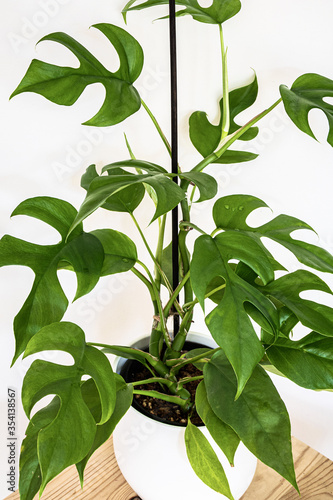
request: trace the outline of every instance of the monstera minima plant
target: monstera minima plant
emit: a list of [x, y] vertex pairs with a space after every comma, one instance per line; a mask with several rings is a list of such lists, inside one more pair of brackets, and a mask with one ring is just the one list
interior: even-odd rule
[[[302, 132], [314, 137], [307, 117], [314, 108], [325, 114], [329, 123], [328, 142], [333, 147], [333, 107], [326, 99], [333, 96], [333, 80], [312, 72], [299, 76], [290, 88], [281, 83], [279, 98], [263, 111], [242, 125], [238, 115], [252, 106], [257, 99], [258, 83], [255, 74], [251, 82], [232, 90], [228, 87], [227, 54], [223, 34], [224, 25], [242, 9], [240, 0], [215, 0], [206, 8], [196, 0], [176, 0], [177, 17], [187, 16], [218, 31], [220, 38], [223, 93], [215, 108], [220, 117], [218, 123], [211, 123], [205, 111], [194, 111], [189, 118], [189, 138], [202, 159], [195, 164], [178, 166], [177, 181], [167, 166], [136, 157], [126, 137], [128, 157], [107, 160], [102, 170], [91, 164], [82, 175], [81, 186], [86, 192], [82, 205], [76, 209], [66, 200], [41, 195], [21, 202], [12, 214], [35, 218], [54, 228], [59, 234], [58, 244], [40, 245], [5, 234], [0, 241], [0, 266], [23, 265], [33, 270], [34, 280], [29, 295], [14, 320], [15, 350], [13, 361], [50, 350], [66, 352], [72, 356], [72, 365], [62, 365], [35, 358], [25, 376], [22, 391], [23, 407], [30, 421], [21, 451], [19, 489], [22, 500], [30, 500], [66, 467], [75, 464], [82, 483], [86, 464], [96, 449], [107, 440], [130, 406], [134, 396], [143, 394], [177, 407], [186, 423], [185, 440], [190, 462], [198, 476], [207, 484], [231, 499], [232, 495], [222, 470], [216, 479], [217, 458], [203, 433], [193, 422], [196, 411], [231, 463], [240, 440], [260, 460], [279, 473], [297, 489], [292, 455], [289, 415], [268, 373], [273, 370], [302, 387], [314, 390], [333, 390], [333, 308], [301, 297], [301, 292], [312, 290], [333, 293], [317, 272], [333, 274], [333, 257], [324, 249], [293, 236], [296, 230], [314, 231], [307, 223], [289, 215], [278, 215], [256, 228], [247, 221], [254, 211], [268, 206], [264, 201], [248, 193], [219, 195], [216, 179], [204, 169], [214, 163], [217, 170], [226, 164], [253, 161], [257, 155], [237, 148], [236, 141], [252, 141], [259, 132], [257, 123], [281, 103], [287, 115]], [[122, 122], [135, 113], [148, 114], [167, 151], [171, 155], [171, 146], [156, 117], [136, 89], [136, 81], [143, 70], [144, 54], [141, 45], [125, 28], [109, 23], [99, 23], [92, 27], [104, 36], [104, 46], [112, 45], [119, 57], [119, 67], [115, 73], [106, 68], [90, 51], [66, 33], [58, 32], [44, 36], [40, 42], [51, 41], [68, 49], [79, 60], [76, 67], [58, 65], [34, 59], [12, 95], [35, 93], [59, 105], [72, 106], [88, 86], [98, 82], [105, 88], [105, 99], [99, 110], [85, 121], [84, 126], [109, 127]], [[109, 344], [87, 342], [82, 327], [62, 319], [70, 304], [57, 275], [59, 270], [75, 273], [77, 280], [76, 300], [85, 296], [106, 276], [130, 271], [142, 284], [151, 298], [151, 326], [149, 347], [146, 351], [123, 345], [121, 332], [116, 332], [120, 342]], [[206, 325], [217, 347], [185, 350], [184, 348], [196, 308], [206, 311]], [[141, 362], [150, 374], [138, 389], [137, 381], [129, 382], [111, 369], [109, 353]], [[178, 231], [179, 280], [176, 284], [172, 282], [171, 248], [166, 235], [169, 217], [177, 206], [181, 215]], [[132, 237], [112, 227], [113, 212], [120, 212], [132, 219], [145, 249], [145, 261], [141, 260]], [[291, 252], [300, 262], [299, 270], [288, 271], [266, 245], [269, 240]], [[109, 211], [110, 227], [84, 231], [84, 221], [97, 210]], [[154, 250], [136, 213], [144, 197], [151, 210], [149, 232], [155, 231]], [[133, 11], [170, 3], [166, 0], [131, 0], [123, 9], [124, 20]], [[215, 198], [211, 215], [207, 212], [207, 227], [200, 227], [192, 208]], [[300, 323], [312, 331], [298, 340], [293, 340], [293, 330]], [[47, 395], [55, 396], [46, 406], [33, 411], [35, 404]], [[192, 377], [182, 375], [182, 369], [191, 364], [198, 370]], [[167, 319], [178, 316], [179, 330], [172, 331]], [[187, 387], [190, 382], [196, 382], [195, 394], [191, 394]], [[128, 314], [131, 306], [124, 295]]]

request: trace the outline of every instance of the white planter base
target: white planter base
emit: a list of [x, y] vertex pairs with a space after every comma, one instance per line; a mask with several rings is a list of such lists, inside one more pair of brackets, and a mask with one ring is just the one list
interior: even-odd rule
[[[196, 476], [189, 463], [187, 458], [184, 440], [185, 428], [173, 426], [155, 421], [143, 415], [133, 408], [131, 408], [117, 426], [113, 435], [113, 439], [116, 458], [124, 477], [136, 493], [144, 500], [222, 500], [226, 497], [210, 489]], [[227, 475], [235, 500], [239, 500], [249, 486], [253, 478], [258, 460], [240, 443], [235, 459], [235, 467], [231, 467], [223, 454], [211, 439], [209, 440], [217, 453]], [[202, 432], [210, 439], [209, 433], [205, 427], [201, 427]]]
[[[127, 481], [136, 493], [144, 500], [222, 500], [227, 498], [214, 491], [203, 483], [196, 475], [191, 467], [187, 458], [184, 438], [185, 428], [162, 423], [148, 417], [131, 407], [114, 430], [113, 437], [115, 455], [121, 471]], [[257, 460], [241, 442], [235, 456], [235, 466], [231, 467], [223, 453], [215, 443], [205, 427], [199, 427], [210, 442], [222, 464], [230, 484], [230, 488], [235, 500], [239, 500], [249, 486], [254, 476], [257, 464]], [[213, 348], [217, 346], [211, 337], [191, 333], [188, 340], [206, 345]], [[147, 337], [135, 343], [132, 347], [143, 348], [147, 345]], [[114, 365], [118, 374], [125, 360], [118, 358]]]

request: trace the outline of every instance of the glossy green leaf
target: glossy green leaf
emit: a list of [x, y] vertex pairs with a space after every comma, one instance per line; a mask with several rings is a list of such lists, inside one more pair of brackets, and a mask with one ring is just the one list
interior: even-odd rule
[[80, 64], [78, 68], [56, 66], [39, 60], [33, 60], [26, 74], [19, 85], [10, 97], [12, 97], [23, 92], [31, 92], [38, 93], [56, 104], [68, 106], [74, 104], [88, 85], [101, 82], [106, 92], [104, 103], [96, 115], [85, 123], [86, 125], [107, 126], [119, 123], [137, 111], [141, 104], [140, 97], [133, 84], [140, 74], [143, 66], [143, 52], [141, 47], [135, 39], [124, 30], [114, 25], [102, 23], [93, 26], [105, 35], [116, 50], [120, 61], [119, 69], [113, 73], [108, 70], [86, 49], [82, 45], [65, 33], [54, 33], [46, 36], [40, 41], [54, 41], [68, 48], [78, 59]]
[[298, 319], [302, 324], [326, 336], [333, 336], [333, 308], [313, 301], [301, 298], [300, 293], [307, 290], [319, 290], [331, 294], [332, 292], [326, 283], [314, 274], [304, 270], [298, 270], [298, 271], [282, 276], [262, 289], [264, 293], [277, 299], [289, 309]]
[[189, 461], [195, 473], [206, 485], [230, 499], [233, 500], [228, 481], [223, 468], [215, 452], [207, 439], [198, 427], [194, 426], [189, 419], [185, 432], [185, 438], [186, 450]]
[[317, 74], [309, 73], [301, 76], [295, 81], [290, 89], [284, 85], [280, 85], [280, 91], [285, 108], [287, 113], [291, 119], [299, 129], [315, 139], [315, 136], [309, 124], [308, 118], [309, 112], [313, 109], [320, 109], [326, 116], [329, 123], [329, 132], [327, 138], [328, 143], [333, 147], [333, 105], [328, 103], [324, 99], [333, 97], [333, 80], [327, 78]]
[[266, 203], [255, 197], [248, 195], [229, 195], [221, 198], [217, 200], [213, 208], [213, 216], [216, 226], [225, 230], [234, 230], [245, 232], [250, 236], [258, 241], [262, 237], [267, 237], [277, 242], [285, 247], [292, 252], [301, 263], [320, 271], [329, 272], [333, 272], [333, 256], [325, 250], [315, 245], [298, 240], [292, 237], [292, 233], [299, 229], [304, 229], [313, 230], [308, 224], [296, 218], [285, 215], [280, 215], [263, 225], [258, 227], [250, 227], [246, 222], [248, 215], [258, 208], [262, 208], [267, 207]]
[[207, 393], [204, 381], [202, 381], [197, 388], [195, 400], [196, 408], [198, 413], [214, 440], [225, 454], [231, 465], [234, 463], [234, 456], [240, 441], [239, 437], [231, 427], [217, 417], [217, 416], [213, 411], [210, 405], [207, 397]]
[[[176, 0], [175, 4], [186, 8], [177, 12], [177, 16], [187, 15], [187, 14], [192, 16], [194, 20], [201, 22], [213, 24], [221, 24], [237, 14], [241, 8], [241, 4], [240, 0], [213, 0], [212, 5], [206, 8], [201, 6], [197, 0]], [[147, 8], [165, 4], [169, 4], [169, 0], [149, 0], [138, 5], [133, 5], [136, 1], [130, 0], [124, 8], [122, 12], [126, 21], [126, 16], [127, 12], [135, 10], [141, 10]]]
[[83, 296], [93, 289], [100, 277], [104, 258], [103, 246], [96, 237], [82, 232], [82, 226], [78, 225], [72, 239], [65, 241], [66, 236], [76, 214], [76, 210], [67, 202], [53, 198], [39, 197], [27, 200], [18, 206], [13, 215], [23, 214], [37, 218], [49, 224], [61, 233], [62, 240], [59, 244], [51, 245], [40, 245], [24, 241], [6, 234], [0, 241], [0, 266], [15, 265], [22, 265], [30, 267], [35, 274], [34, 283], [27, 299], [14, 321], [14, 330], [16, 341], [16, 350], [14, 360], [23, 352], [29, 340], [39, 329], [48, 324], [61, 320], [68, 306], [68, 300], [60, 284], [57, 274], [58, 267], [67, 267], [63, 264], [67, 262], [77, 275], [77, 289], [75, 299]]
[[[220, 119], [218, 124], [214, 125], [209, 121], [206, 113], [201, 111], [194, 112], [190, 117], [189, 122], [189, 132], [192, 143], [202, 156], [206, 157], [215, 151], [218, 147], [221, 140], [223, 116], [223, 98], [219, 102]], [[241, 127], [235, 121], [236, 116], [249, 107], [255, 102], [258, 92], [258, 85], [256, 75], [254, 79], [249, 85], [234, 90], [229, 93], [230, 123], [229, 133], [232, 134]], [[235, 163], [254, 160], [258, 155], [242, 151], [226, 151], [222, 156], [212, 163]], [[258, 133], [258, 127], [252, 127], [240, 137], [240, 140], [249, 140], [254, 138]]]
[[223, 233], [213, 238], [207, 235], [200, 236], [196, 241], [191, 266], [191, 279], [193, 290], [203, 308], [208, 285], [215, 278], [220, 276], [225, 280], [226, 286], [221, 302], [212, 310], [206, 318], [207, 325], [215, 341], [221, 346], [232, 365], [237, 376], [238, 384], [237, 398], [242, 391], [254, 368], [263, 356], [264, 351], [245, 308], [245, 303], [251, 303], [266, 319], [273, 331], [277, 331], [278, 325], [278, 318], [276, 310], [271, 301], [255, 288], [238, 276], [228, 263], [231, 258], [241, 259], [251, 267], [265, 280], [269, 280], [273, 275], [273, 269], [268, 258], [259, 245], [255, 248], [248, 244], [248, 239], [242, 239], [241, 233], [234, 238], [234, 234]]
[[99, 229], [89, 233], [96, 237], [99, 240], [103, 247], [104, 253], [104, 260], [101, 272], [101, 276], [105, 276], [128, 271], [134, 266], [137, 260], [137, 251], [134, 243], [126, 234], [110, 229]]
[[[146, 190], [142, 184], [133, 184], [116, 193], [105, 202], [102, 208], [112, 211], [133, 213], [134, 211], [139, 205], [143, 199]], [[99, 177], [95, 165], [90, 165], [81, 179], [81, 186], [87, 191], [88, 191], [90, 184], [94, 179]], [[119, 168], [108, 171], [109, 175], [125, 175], [132, 176], [135, 175], [122, 169]]]
[[154, 216], [151, 221], [152, 222], [165, 213], [173, 209], [185, 196], [184, 191], [166, 175], [162, 173], [149, 173], [151, 174], [134, 175], [136, 176], [120, 175], [102, 176], [93, 180], [90, 184], [87, 195], [71, 228], [71, 232], [86, 218], [103, 205], [110, 197], [131, 185], [146, 183], [152, 186], [157, 196], [157, 204]]
[[288, 339], [280, 338], [271, 346], [266, 351], [268, 358], [273, 365], [288, 378], [297, 384], [308, 389], [317, 390], [333, 390], [333, 338], [324, 336], [313, 332], [298, 341], [292, 341]]
[[[131, 405], [133, 397], [133, 388], [131, 385], [127, 385], [121, 375], [115, 374], [116, 388], [116, 401], [114, 410], [109, 420], [103, 424], [96, 427], [95, 439], [89, 452], [76, 466], [80, 477], [81, 483], [83, 486], [84, 471], [88, 461], [94, 452], [110, 437], [118, 423], [125, 414]], [[97, 422], [99, 421], [101, 412], [101, 407], [99, 395], [96, 385], [93, 379], [90, 379], [83, 383], [81, 389], [84, 401]]]
[[291, 447], [290, 421], [286, 408], [271, 380], [262, 367], [258, 366], [254, 369], [253, 373], [239, 398], [235, 402], [235, 396], [237, 389], [237, 381], [232, 368], [222, 352], [217, 352], [204, 369], [204, 377], [208, 400], [215, 414], [235, 431], [247, 448], [261, 461], [276, 471], [293, 485], [297, 490]]
[[33, 500], [38, 492], [42, 482], [41, 470], [39, 465], [37, 445], [38, 435], [39, 431], [51, 423], [55, 419], [60, 407], [60, 402], [58, 398], [54, 398], [48, 405], [37, 412], [32, 418], [26, 430], [26, 436], [22, 442], [19, 467], [20, 472], [19, 477], [19, 484], [20, 500]]
[[30, 341], [25, 352], [25, 356], [48, 350], [58, 350], [68, 352], [74, 359], [74, 364], [69, 366], [60, 365], [41, 360], [34, 360], [24, 379], [22, 391], [22, 403], [28, 418], [35, 404], [45, 396], [53, 394], [57, 395], [61, 402], [56, 418], [39, 432], [37, 441], [38, 455], [42, 476], [41, 493], [49, 481], [70, 465], [77, 463], [85, 457], [91, 448], [95, 437], [96, 429], [95, 421], [83, 399], [81, 391], [81, 379], [84, 374], [90, 375], [95, 381], [98, 391], [102, 409], [99, 424], [103, 424], [109, 420], [115, 407], [116, 399], [116, 393], [115, 382], [111, 366], [106, 356], [101, 352], [93, 347], [86, 345], [83, 331], [75, 324], [66, 322], [49, 325], [40, 330]]

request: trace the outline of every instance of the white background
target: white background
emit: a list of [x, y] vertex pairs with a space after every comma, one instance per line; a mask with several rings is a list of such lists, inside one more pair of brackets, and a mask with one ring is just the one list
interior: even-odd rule
[[[169, 158], [147, 115], [143, 109], [123, 123], [108, 129], [94, 129], [79, 125], [96, 114], [104, 98], [104, 88], [98, 84], [89, 87], [74, 106], [68, 108], [57, 106], [34, 94], [23, 94], [9, 101], [9, 96], [21, 80], [32, 58], [37, 57], [59, 65], [77, 65], [75, 58], [65, 49], [51, 42], [36, 43], [42, 36], [55, 31], [67, 32], [88, 48], [112, 71], [117, 68], [117, 59], [110, 44], [92, 25], [101, 22], [109, 22], [125, 27], [120, 12], [126, 0], [103, 1], [67, 0], [2, 0], [0, 55], [1, 61], [0, 106], [1, 114], [0, 235], [8, 233], [43, 245], [58, 242], [56, 233], [38, 221], [20, 216], [10, 219], [11, 212], [22, 200], [34, 196], [47, 195], [65, 199], [78, 208], [85, 194], [79, 185], [81, 175], [90, 164], [95, 163], [98, 169], [109, 162], [128, 157], [123, 135], [125, 131], [136, 157], [170, 168]], [[332, 29], [333, 7], [331, 0], [244, 0], [242, 12], [226, 23], [224, 30], [228, 51], [231, 88], [249, 83], [255, 69], [259, 82], [259, 97], [256, 104], [238, 118], [241, 124], [272, 104], [279, 96], [279, 84], [290, 85], [302, 73], [315, 72], [333, 79], [333, 36]], [[319, 142], [299, 132], [289, 120], [281, 104], [260, 125], [261, 134], [250, 144], [238, 145], [261, 155], [253, 162], [232, 166], [211, 166], [206, 170], [218, 180], [220, 194], [245, 193], [263, 198], [275, 214], [286, 213], [307, 221], [319, 233], [305, 237], [333, 252], [333, 233], [332, 220], [333, 150], [325, 141], [328, 125], [325, 116], [318, 111], [311, 112], [311, 121]], [[188, 140], [188, 118], [193, 111], [205, 110], [212, 121], [218, 120], [217, 103], [221, 93], [221, 70], [217, 27], [196, 23], [189, 16], [178, 21], [180, 164], [184, 170], [190, 170], [201, 158]], [[124, 344], [149, 332], [152, 312], [147, 292], [130, 273], [104, 278], [89, 297], [84, 297], [70, 306], [65, 318], [78, 324], [83, 328], [89, 341]], [[31, 361], [21, 359], [10, 369], [14, 348], [12, 322], [29, 292], [33, 278], [32, 270], [22, 267], [7, 267], [0, 270], [1, 387], [0, 391], [0, 496], [7, 496], [6, 474], [8, 469], [6, 401], [8, 385], [20, 392], [23, 376]], [[169, 136], [168, 26], [166, 21], [151, 22], [166, 13], [166, 7], [129, 14], [128, 29], [145, 49], [145, 66], [136, 86]], [[291, 414], [293, 434], [333, 460], [333, 393], [314, 393], [297, 387], [288, 381], [274, 378]], [[85, 229], [108, 226], [126, 232], [137, 242], [140, 259], [144, 260], [146, 255], [128, 215], [99, 211], [86, 221]], [[156, 223], [147, 228], [153, 208], [147, 199], [137, 212], [150, 242], [154, 247]], [[208, 229], [213, 227], [210, 216], [211, 201], [194, 211], [197, 224]], [[75, 278], [62, 273], [60, 278], [71, 301], [75, 293]], [[27, 420], [18, 401], [18, 439], [22, 441]], [[277, 256], [293, 271], [298, 267], [297, 261], [279, 248]], [[202, 314], [198, 310], [192, 330], [206, 331]], [[331, 296], [316, 297], [333, 306]], [[60, 361], [59, 354], [51, 352], [48, 359]], [[332, 287], [332, 276], [323, 276]], [[300, 329], [295, 334], [304, 335], [308, 330]], [[271, 216], [265, 212], [262, 220]]]

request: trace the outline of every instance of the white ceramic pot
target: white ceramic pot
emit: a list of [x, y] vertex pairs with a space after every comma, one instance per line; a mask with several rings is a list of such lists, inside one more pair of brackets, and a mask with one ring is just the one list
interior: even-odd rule
[[[148, 417], [131, 407], [117, 426], [113, 434], [113, 439], [116, 458], [122, 473], [127, 481], [136, 493], [144, 500], [178, 500], [182, 499], [201, 500], [222, 500], [227, 498], [214, 491], [204, 484], [196, 475], [189, 464], [186, 453], [184, 438], [185, 428], [159, 422]], [[205, 427], [200, 427], [219, 457], [228, 478], [231, 490], [235, 500], [239, 500], [251, 483], [256, 469], [257, 460], [241, 442], [235, 456], [235, 466], [231, 468], [223, 453], [216, 445]], [[202, 335], [190, 334], [188, 340], [212, 347], [216, 346], [213, 340]], [[133, 347], [142, 348], [147, 345], [147, 337], [135, 343]], [[125, 361], [121, 357], [116, 363], [116, 369], [118, 373]]]

